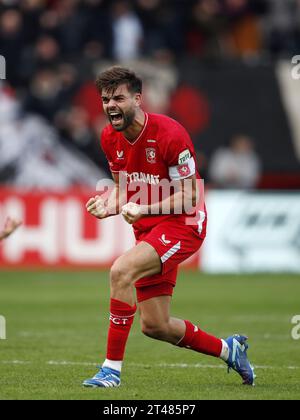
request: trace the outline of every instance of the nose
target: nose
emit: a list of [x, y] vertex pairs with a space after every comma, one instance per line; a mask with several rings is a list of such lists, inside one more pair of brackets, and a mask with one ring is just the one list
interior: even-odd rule
[[109, 100], [107, 105], [108, 109], [113, 108], [115, 107], [116, 103], [116, 101], [112, 98], [110, 99]]

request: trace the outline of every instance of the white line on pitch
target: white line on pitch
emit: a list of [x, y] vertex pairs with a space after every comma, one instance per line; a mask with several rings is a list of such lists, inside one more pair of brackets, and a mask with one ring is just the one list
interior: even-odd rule
[[[143, 368], [177, 368], [182, 369], [180, 368], [213, 369], [223, 369], [228, 368], [224, 365], [226, 364], [218, 365], [203, 364], [197, 363], [198, 364], [175, 363], [172, 364], [168, 363], [149, 364], [135, 363], [129, 363], [131, 362], [125, 364], [130, 367]], [[57, 361], [56, 361], [51, 360], [43, 363], [47, 365], [60, 366], [96, 366], [100, 363], [86, 362]], [[274, 370], [283, 369], [296, 370], [300, 369], [300, 366], [276, 366], [260, 365], [253, 365], [257, 369]], [[0, 364], [17, 365], [29, 365], [37, 362], [30, 361], [12, 360], [10, 361], [0, 360]]]

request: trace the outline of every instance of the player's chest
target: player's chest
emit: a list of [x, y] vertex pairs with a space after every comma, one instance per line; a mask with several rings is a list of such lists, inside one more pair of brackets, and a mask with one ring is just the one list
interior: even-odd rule
[[141, 171], [154, 174], [157, 173], [164, 173], [167, 169], [167, 168], [157, 142], [155, 139], [147, 138], [142, 141], [140, 140], [136, 143], [132, 145], [129, 143], [123, 140], [118, 141], [115, 148], [115, 159], [121, 169], [128, 172]]

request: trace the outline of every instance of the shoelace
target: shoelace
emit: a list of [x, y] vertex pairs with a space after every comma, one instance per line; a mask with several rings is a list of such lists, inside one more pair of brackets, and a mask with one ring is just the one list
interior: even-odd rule
[[[115, 374], [109, 372], [109, 373], [106, 374], [103, 370], [104, 368], [100, 365], [98, 365], [95, 367], [102, 370], [98, 372], [94, 377], [96, 377], [98, 378], [95, 379], [100, 379], [100, 380], [105, 378], [105, 376], [112, 375], [110, 376], [115, 377], [119, 379], [117, 375], [113, 375]], [[103, 378], [99, 377], [96, 376], [101, 375], [102, 377]]]

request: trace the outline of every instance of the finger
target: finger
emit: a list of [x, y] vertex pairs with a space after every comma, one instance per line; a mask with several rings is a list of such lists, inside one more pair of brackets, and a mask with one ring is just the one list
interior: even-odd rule
[[131, 219], [135, 219], [138, 215], [139, 214], [136, 209], [131, 209], [127, 211], [127, 216]]
[[98, 217], [102, 217], [103, 215], [103, 213], [98, 211], [99, 210], [94, 209], [90, 211], [90, 214], [98, 218]]
[[130, 220], [126, 213], [122, 213], [122, 215], [124, 219], [127, 223], [130, 223]]
[[122, 206], [122, 214], [124, 212], [126, 214], [128, 210], [129, 206], [128, 207], [128, 203]]
[[106, 216], [107, 215], [107, 211], [106, 207], [102, 204], [103, 203], [98, 201], [94, 203], [94, 204], [89, 207], [88, 211], [96, 217], [97, 217], [101, 218]]
[[88, 208], [90, 206], [96, 201], [95, 198], [93, 198], [89, 199], [89, 200], [86, 204], [86, 208]]
[[95, 207], [97, 203], [97, 201], [92, 201], [94, 202], [89, 203], [88, 207]]
[[98, 216], [98, 214], [95, 209], [93, 210], [92, 211], [91, 209], [90, 214], [96, 217]]
[[90, 204], [96, 201], [96, 198], [95, 197], [91, 197], [88, 202], [87, 204]]
[[105, 204], [103, 200], [101, 199], [97, 199], [96, 203], [94, 204], [96, 204], [96, 208], [100, 207], [98, 208], [105, 207]]
[[127, 213], [128, 217], [132, 218], [136, 216], [136, 212], [135, 214], [134, 211], [130, 210], [129, 209]]
[[104, 207], [105, 205], [105, 204], [107, 200], [106, 201], [103, 197], [102, 199], [102, 196], [96, 196], [95, 198], [97, 201], [98, 202], [102, 204]]
[[88, 207], [87, 210], [89, 212], [90, 212], [96, 209], [97, 208], [96, 203], [94, 203]]
[[130, 215], [128, 213], [123, 216], [126, 222], [131, 225], [134, 223], [134, 218]]
[[134, 217], [135, 217], [139, 214], [140, 210], [140, 206], [130, 202], [131, 203], [127, 203], [123, 208], [129, 216]]

